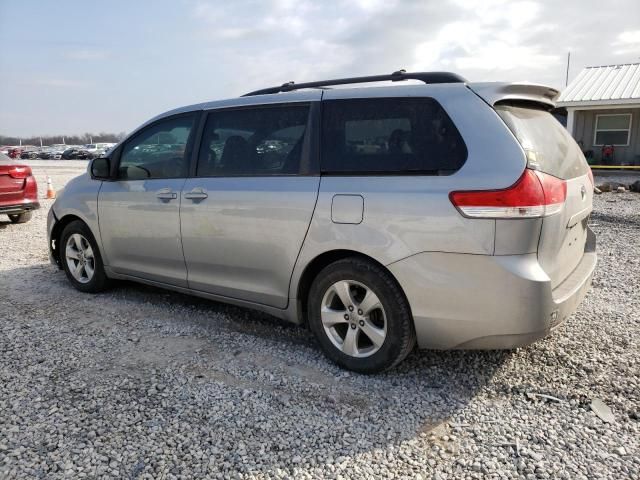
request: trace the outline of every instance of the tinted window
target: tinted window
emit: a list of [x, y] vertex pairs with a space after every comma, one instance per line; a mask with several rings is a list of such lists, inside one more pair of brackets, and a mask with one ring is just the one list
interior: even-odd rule
[[540, 109], [510, 105], [497, 105], [495, 109], [519, 141], [525, 153], [529, 167], [563, 179], [569, 179], [586, 174], [589, 167], [578, 145], [563, 126], [547, 111]]
[[388, 98], [327, 101], [323, 103], [322, 170], [326, 172], [367, 173], [402, 173], [451, 174], [460, 168], [466, 160], [467, 151], [462, 138], [450, 119], [438, 103], [428, 98]]
[[119, 178], [131, 180], [154, 178], [167, 178], [186, 177], [188, 166], [188, 144], [194, 121], [195, 115], [187, 115], [160, 121], [148, 127], [131, 139], [126, 142], [120, 159], [118, 174]]
[[245, 109], [213, 111], [209, 116], [204, 130], [197, 171], [197, 176], [273, 175], [294, 174], [299, 173], [309, 110], [309, 106], [277, 106]]

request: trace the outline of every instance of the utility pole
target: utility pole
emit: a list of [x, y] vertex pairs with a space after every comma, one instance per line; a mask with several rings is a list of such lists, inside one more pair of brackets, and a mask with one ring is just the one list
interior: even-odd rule
[[568, 51], [567, 58], [566, 74], [565, 83], [565, 88], [568, 84], [569, 73], [570, 63], [570, 51]]

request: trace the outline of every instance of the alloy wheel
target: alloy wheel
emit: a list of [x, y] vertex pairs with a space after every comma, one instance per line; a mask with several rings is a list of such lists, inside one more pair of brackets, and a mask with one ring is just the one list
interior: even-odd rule
[[65, 256], [68, 268], [72, 276], [80, 283], [86, 283], [90, 282], [94, 275], [95, 271], [95, 260], [94, 253], [90, 244], [84, 236], [78, 233], [73, 233], [68, 239], [65, 248]]
[[362, 283], [351, 280], [341, 280], [330, 286], [325, 293], [321, 305], [321, 318], [323, 327], [326, 334], [335, 347], [345, 354], [354, 357], [361, 358], [373, 355], [382, 347], [387, 335], [387, 321], [385, 311], [379, 298], [371, 289]]

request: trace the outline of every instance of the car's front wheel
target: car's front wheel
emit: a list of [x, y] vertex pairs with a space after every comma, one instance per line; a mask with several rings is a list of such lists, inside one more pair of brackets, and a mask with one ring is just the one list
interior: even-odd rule
[[341, 260], [327, 266], [318, 275], [311, 286], [308, 303], [309, 325], [327, 356], [342, 367], [362, 373], [375, 373], [397, 365], [408, 355], [415, 345], [415, 332], [409, 305], [403, 292], [395, 280], [385, 269], [370, 261], [355, 257]]
[[75, 288], [84, 292], [95, 293], [105, 290], [110, 282], [106, 275], [98, 247], [88, 227], [81, 221], [73, 221], [66, 226], [61, 234], [60, 249], [60, 255], [65, 273]]

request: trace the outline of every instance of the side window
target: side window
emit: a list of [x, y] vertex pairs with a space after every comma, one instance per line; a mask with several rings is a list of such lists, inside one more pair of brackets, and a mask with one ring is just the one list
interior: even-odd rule
[[187, 115], [159, 121], [146, 128], [125, 143], [120, 159], [118, 170], [118, 178], [125, 180], [158, 179], [167, 178], [186, 177], [188, 168], [189, 141], [194, 122], [195, 115]]
[[225, 176], [282, 175], [299, 173], [303, 148], [309, 113], [309, 105], [276, 106], [213, 111], [209, 114], [203, 134], [196, 176]]
[[450, 118], [435, 100], [428, 98], [376, 98], [366, 99], [334, 100], [323, 102], [322, 157], [321, 170], [328, 173], [392, 173], [451, 174], [461, 168], [467, 158], [467, 149], [459, 133]]

